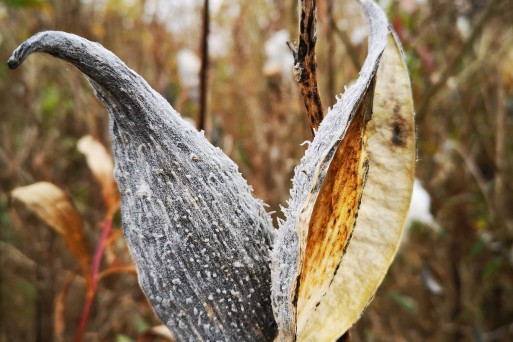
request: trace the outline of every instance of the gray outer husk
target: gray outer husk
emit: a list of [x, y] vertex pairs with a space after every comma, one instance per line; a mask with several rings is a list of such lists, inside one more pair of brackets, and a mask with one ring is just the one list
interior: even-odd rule
[[328, 113], [326, 117], [321, 124], [315, 137], [295, 171], [288, 208], [283, 209], [285, 216], [285, 221], [280, 222], [280, 226], [272, 254], [272, 297], [274, 314], [279, 328], [278, 340], [294, 340], [296, 333], [296, 316], [294, 300], [297, 280], [300, 275], [301, 259], [301, 245], [305, 243], [306, 237], [299, 236], [299, 228], [302, 222], [308, 220], [335, 152], [345, 135], [351, 121], [359, 105], [367, 94], [375, 77], [381, 56], [387, 43], [387, 36], [390, 32], [387, 19], [381, 9], [374, 3], [370, 1], [361, 1], [369, 27], [369, 52], [358, 79], [342, 96]]
[[8, 63], [11, 68], [18, 67], [31, 52], [45, 52], [72, 63], [87, 76], [95, 91], [96, 96], [104, 103], [110, 113], [110, 129], [115, 160], [115, 176], [122, 198], [122, 226], [133, 258], [137, 266], [140, 284], [159, 318], [168, 326], [177, 339], [194, 341], [209, 340], [255, 341], [273, 339], [276, 333], [270, 298], [270, 248], [274, 234], [271, 222], [261, 203], [252, 197], [250, 188], [240, 174], [236, 165], [220, 150], [211, 145], [204, 136], [181, 118], [168, 103], [139, 76], [113, 54], [98, 44], [71, 34], [50, 31], [37, 34], [18, 47]]

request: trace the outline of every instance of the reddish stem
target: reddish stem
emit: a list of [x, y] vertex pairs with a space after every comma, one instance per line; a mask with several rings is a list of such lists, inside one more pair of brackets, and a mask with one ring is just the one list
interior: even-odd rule
[[102, 233], [93, 259], [91, 271], [91, 282], [88, 288], [86, 296], [86, 301], [82, 313], [77, 332], [74, 339], [75, 342], [79, 342], [81, 341], [90, 312], [91, 307], [96, 291], [97, 286], [99, 270], [101, 261], [106, 243], [105, 243], [110, 232], [112, 225], [112, 221], [111, 217], [107, 217], [104, 222]]

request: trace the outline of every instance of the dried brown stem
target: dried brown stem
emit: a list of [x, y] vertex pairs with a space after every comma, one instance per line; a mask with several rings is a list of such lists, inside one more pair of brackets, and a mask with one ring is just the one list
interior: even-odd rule
[[501, 233], [507, 236], [506, 214], [507, 212], [504, 193], [505, 183], [505, 175], [506, 167], [505, 162], [507, 159], [505, 146], [506, 126], [507, 128], [506, 117], [506, 100], [503, 85], [499, 83], [497, 90], [497, 107], [496, 130], [495, 153], [495, 166], [496, 168], [494, 190], [494, 200], [498, 216], [499, 224], [503, 230]]
[[316, 73], [317, 64], [315, 55], [316, 35], [316, 14], [317, 8], [315, 0], [301, 0], [301, 9], [299, 21], [299, 41], [297, 47], [292, 47], [289, 42], [289, 46], [293, 51], [295, 63], [294, 70], [294, 76], [299, 85], [307, 113], [308, 120], [313, 133], [317, 130], [324, 117], [324, 114], [318, 87]]
[[463, 145], [456, 141], [452, 141], [452, 146], [453, 150], [461, 157], [466, 165], [468, 170], [475, 180], [482, 194], [488, 209], [489, 214], [492, 222], [495, 222], [496, 216], [496, 210], [491, 192], [489, 191], [487, 186], [486, 181], [475, 159], [467, 149]]
[[208, 39], [210, 22], [209, 7], [209, 0], [204, 0], [203, 19], [202, 29], [201, 50], [201, 57], [200, 80], [200, 101], [199, 105], [198, 126], [198, 130], [204, 130], [205, 132], [206, 126], [207, 98], [208, 69], [209, 60], [208, 53]]
[[336, 76], [334, 63], [335, 49], [334, 39], [332, 32], [331, 27], [334, 22], [333, 13], [333, 0], [326, 0], [324, 6], [325, 19], [327, 24], [328, 25], [324, 25], [324, 38], [326, 41], [326, 57], [325, 61], [326, 65], [326, 72], [327, 76], [326, 83], [326, 91], [330, 97], [334, 96], [336, 91], [335, 88], [335, 82]]
[[361, 70], [362, 66], [362, 64], [360, 63], [357, 49], [354, 47], [346, 33], [339, 28], [336, 24], [332, 17], [329, 23], [329, 24], [331, 28], [337, 35], [343, 43], [347, 53], [350, 58], [355, 70]]

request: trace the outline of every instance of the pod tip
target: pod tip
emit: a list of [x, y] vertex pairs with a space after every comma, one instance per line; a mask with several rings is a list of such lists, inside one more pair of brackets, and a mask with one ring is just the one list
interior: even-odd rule
[[11, 56], [7, 62], [9, 69], [16, 69], [21, 64], [18, 58], [17, 59], [14, 55], [12, 56]]

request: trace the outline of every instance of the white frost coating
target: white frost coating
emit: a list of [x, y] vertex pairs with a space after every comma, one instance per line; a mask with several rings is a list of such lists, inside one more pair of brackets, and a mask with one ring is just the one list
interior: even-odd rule
[[272, 255], [272, 294], [273, 310], [279, 329], [279, 339], [290, 340], [296, 333], [296, 313], [292, 302], [295, 295], [295, 288], [301, 262], [300, 257], [300, 238], [297, 233], [300, 222], [308, 219], [333, 156], [344, 136], [355, 112], [376, 73], [380, 58], [386, 45], [389, 31], [387, 19], [381, 10], [371, 1], [361, 1], [369, 27], [369, 52], [357, 81], [349, 87], [329, 112], [321, 124], [318, 131], [300, 163], [295, 169], [290, 199], [284, 212], [286, 219], [280, 226]]
[[[87, 76], [97, 96], [109, 110], [112, 141], [115, 160], [115, 176], [122, 198], [122, 214], [123, 230], [138, 270], [140, 284], [158, 316], [180, 341], [228, 340], [241, 341], [261, 341], [272, 340], [276, 333], [270, 298], [270, 250], [274, 233], [270, 218], [260, 201], [254, 200], [251, 190], [239, 173], [236, 164], [179, 116], [170, 105], [139, 76], [115, 56], [100, 45], [71, 34], [51, 31], [37, 34], [18, 47], [7, 64], [12, 68], [19, 66], [28, 55], [34, 52], [45, 52], [72, 63]], [[235, 301], [245, 297], [245, 305], [255, 310], [234, 310], [221, 304], [221, 298], [208, 299], [218, 289], [222, 289], [223, 301]], [[203, 269], [199, 252], [203, 250], [211, 270], [211, 279]], [[244, 267], [234, 267], [234, 261], [240, 262]]]

